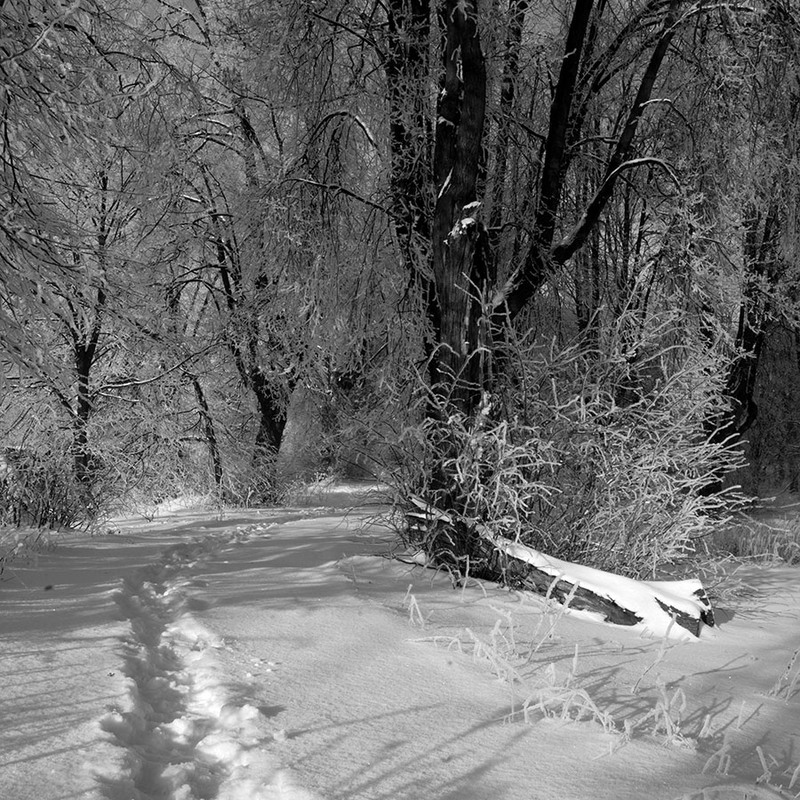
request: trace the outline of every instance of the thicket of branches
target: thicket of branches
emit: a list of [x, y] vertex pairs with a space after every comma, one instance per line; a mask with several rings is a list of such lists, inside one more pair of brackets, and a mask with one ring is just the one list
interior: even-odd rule
[[[422, 549], [432, 561], [463, 574], [494, 574], [495, 560], [481, 538], [503, 536], [554, 556], [635, 577], [653, 577], [659, 567], [682, 560], [744, 500], [733, 487], [708, 490], [723, 475], [743, 466], [743, 459], [735, 438], [721, 442], [713, 433], [727, 411], [722, 404], [720, 353], [704, 351], [684, 314], [672, 312], [650, 320], [643, 330], [626, 314], [591, 351], [580, 344], [559, 346], [555, 340], [544, 346], [522, 340], [505, 356], [508, 385], [495, 395], [485, 395], [476, 415], [470, 417], [428, 395], [438, 414], [418, 413], [422, 422], [399, 431], [393, 474], [412, 521], [405, 535], [408, 545]], [[442, 511], [453, 523], [441, 525]], [[429, 505], [429, 521], [419, 511]]]
[[[419, 532], [429, 553], [460, 570], [478, 524], [562, 556], [620, 569], [624, 549], [632, 575], [679, 556], [723, 514], [732, 470], [754, 489], [799, 479], [791, 466], [799, 429], [788, 393], [798, 374], [796, 259], [800, 17], [790, 0], [765, 0], [746, 6], [690, 0], [580, 0], [561, 6], [518, 0], [418, 0], [169, 4], [6, 0], [0, 7], [0, 435], [3, 521], [61, 525], [91, 519], [124, 502], [145, 505], [189, 493], [235, 503], [276, 502], [290, 477], [324, 471], [388, 478], [408, 510], [417, 498], [460, 520], [455, 529]], [[740, 445], [755, 467], [740, 469]]]

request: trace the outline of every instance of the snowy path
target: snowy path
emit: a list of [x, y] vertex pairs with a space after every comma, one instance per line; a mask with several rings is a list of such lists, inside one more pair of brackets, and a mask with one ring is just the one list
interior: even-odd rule
[[[0, 584], [0, 792], [2, 800], [553, 800], [734, 800], [794, 797], [800, 789], [800, 665], [790, 660], [800, 641], [800, 570], [785, 567], [751, 572], [764, 595], [721, 614], [726, 624], [694, 644], [664, 646], [621, 629], [553, 615], [539, 600], [487, 585], [454, 591], [445, 577], [374, 556], [387, 548], [381, 530], [358, 530], [364, 516], [250, 513], [232, 518], [190, 514], [146, 525], [132, 524], [117, 536], [67, 537], [58, 549], [12, 569]], [[517, 712], [533, 686], [558, 695], [584, 689], [616, 719], [616, 734], [596, 724], [537, 714], [526, 724]], [[496, 680], [513, 663], [516, 679]], [[633, 724], [631, 738], [620, 736], [622, 722]], [[755, 782], [765, 776], [778, 790]]]
[[196, 621], [191, 609], [202, 607], [202, 602], [193, 597], [192, 589], [204, 586], [190, 575], [223, 546], [244, 541], [252, 531], [261, 531], [264, 526], [253, 525], [231, 534], [209, 535], [165, 549], [157, 561], [125, 579], [115, 598], [131, 626], [125, 642], [125, 674], [128, 680], [128, 708], [109, 714], [101, 724], [126, 752], [124, 769], [101, 778], [107, 797], [127, 800], [214, 798], [221, 800], [311, 800], [312, 795], [295, 787], [291, 777], [263, 747], [273, 737], [257, 708], [234, 697], [234, 692], [215, 653], [224, 647], [221, 641]]
[[314, 795], [297, 786], [293, 777], [266, 749], [274, 739], [260, 711], [245, 701], [246, 687], [232, 684], [219, 661], [220, 640], [197, 621], [193, 612], [203, 608], [202, 585], [192, 574], [224, 546], [234, 546], [275, 524], [275, 520], [244, 525], [203, 521], [166, 527], [153, 523], [142, 533], [67, 539], [55, 550], [9, 568], [0, 589], [0, 796], [5, 800], [237, 800], [313, 800]]
[[[799, 690], [779, 699], [768, 694], [800, 643], [800, 572], [792, 568], [777, 569], [757, 578], [771, 582], [761, 610], [739, 615], [736, 623], [708, 633], [702, 642], [664, 646], [630, 631], [574, 619], [561, 619], [553, 636], [541, 635], [542, 605], [537, 599], [526, 603], [498, 586], [454, 592], [445, 577], [384, 560], [354, 555], [382, 548], [356, 532], [357, 522], [334, 518], [286, 522], [268, 538], [256, 537], [201, 566], [210, 608], [202, 614], [204, 623], [224, 639], [227, 671], [255, 685], [259, 704], [285, 732], [276, 751], [306, 785], [330, 800], [600, 800], [647, 799], [737, 800], [794, 796], [800, 785], [783, 794], [757, 783], [765, 759], [774, 784], [787, 787], [800, 764]], [[551, 718], [528, 725], [509, 721], [509, 714], [523, 699], [526, 687], [495, 680], [495, 665], [469, 647], [472, 637], [514, 651], [541, 636], [543, 648], [519, 671], [526, 686], [583, 686], [615, 714], [618, 727], [626, 720], [642, 727], [626, 744], [592, 724], [578, 725]], [[497, 623], [513, 618], [519, 629], [513, 633]]]

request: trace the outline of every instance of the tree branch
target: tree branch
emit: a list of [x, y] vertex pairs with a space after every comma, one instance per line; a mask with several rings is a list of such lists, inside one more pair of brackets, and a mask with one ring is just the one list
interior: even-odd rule
[[606, 168], [606, 174], [601, 187], [590, 202], [577, 229], [566, 240], [554, 247], [551, 254], [553, 263], [562, 265], [585, 242], [589, 233], [597, 222], [612, 194], [623, 165], [631, 148], [640, 121], [646, 107], [649, 103], [655, 82], [667, 51], [675, 34], [678, 8], [682, 0], [673, 0], [667, 13], [663, 26], [663, 33], [654, 50], [644, 74], [624, 128]]
[[103, 384], [96, 389], [95, 394], [137, 386], [145, 386], [156, 382], [162, 379], [168, 375], [178, 370], [191, 361], [206, 352], [213, 349], [214, 345], [210, 345], [197, 352], [192, 353], [176, 364], [153, 377], [139, 380], [133, 380], [110, 383]]
[[549, 247], [552, 241], [561, 194], [562, 170], [567, 141], [567, 132], [578, 75], [582, 50], [593, 5], [593, 0], [577, 0], [567, 37], [561, 70], [551, 106], [538, 206], [535, 221], [535, 234], [540, 246]]
[[305, 184], [318, 187], [325, 190], [343, 194], [368, 206], [373, 208], [390, 217], [395, 216], [389, 209], [340, 185], [321, 182], [310, 179], [297, 177], [286, 177], [283, 182], [293, 182]]
[[624, 162], [606, 176], [603, 183], [600, 187], [576, 226], [565, 236], [553, 250], [554, 260], [557, 264], [565, 261], [585, 242], [592, 229], [597, 223], [600, 211], [597, 206], [598, 198], [608, 191], [609, 184], [612, 189], [620, 174], [628, 170], [637, 168], [644, 165], [655, 165], [663, 169], [677, 186], [681, 185], [678, 176], [672, 167], [663, 160], [652, 157], [643, 157]]
[[[542, 190], [533, 241], [523, 264], [513, 272], [506, 284], [493, 296], [492, 303], [495, 326], [501, 326], [512, 320], [533, 296], [553, 270], [567, 261], [584, 243], [601, 216], [612, 194], [619, 176], [628, 167], [624, 167], [644, 110], [649, 103], [655, 82], [669, 47], [675, 34], [681, 0], [672, 0], [663, 22], [661, 35], [651, 55], [621, 134], [608, 161], [604, 178], [600, 188], [590, 202], [577, 227], [556, 246], [552, 246], [555, 217], [549, 216], [559, 208], [555, 193], [561, 191], [563, 147], [561, 157], [557, 153], [559, 174], [555, 171], [556, 163], [551, 163], [548, 177], [543, 176]], [[557, 116], [556, 124], [567, 124]], [[566, 137], [566, 127], [562, 131]]]

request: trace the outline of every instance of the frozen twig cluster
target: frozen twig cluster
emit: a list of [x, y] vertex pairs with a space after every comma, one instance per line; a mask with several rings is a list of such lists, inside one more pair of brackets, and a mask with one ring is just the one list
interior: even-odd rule
[[[720, 527], [738, 496], [735, 492], [705, 492], [721, 475], [741, 464], [741, 455], [729, 444], [708, 436], [708, 423], [719, 410], [711, 355], [690, 358], [673, 336], [681, 321], [669, 314], [632, 339], [623, 319], [602, 352], [587, 352], [584, 345], [546, 350], [517, 343], [517, 350], [509, 355], [509, 367], [518, 371], [513, 396], [486, 396], [478, 413], [466, 415], [434, 395], [424, 398], [437, 409], [403, 432], [402, 451], [408, 456], [392, 469], [390, 479], [408, 524], [399, 526], [408, 544], [423, 550], [435, 564], [444, 564], [457, 573], [488, 574], [502, 580], [503, 567], [481, 543], [477, 532], [523, 544], [553, 557], [637, 578], [652, 577], [658, 567], [684, 557], [703, 538]], [[419, 521], [413, 498], [419, 498], [445, 516]], [[637, 375], [631, 375], [632, 358], [637, 363]]]

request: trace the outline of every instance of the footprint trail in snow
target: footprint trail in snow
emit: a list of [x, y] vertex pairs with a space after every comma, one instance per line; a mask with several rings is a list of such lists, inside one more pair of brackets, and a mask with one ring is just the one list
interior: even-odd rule
[[202, 605], [191, 593], [203, 583], [192, 579], [192, 569], [228, 546], [262, 533], [269, 525], [252, 525], [226, 534], [212, 534], [164, 549], [156, 561], [124, 580], [114, 599], [130, 625], [124, 641], [124, 671], [127, 683], [127, 707], [113, 709], [100, 724], [124, 751], [124, 770], [97, 774], [97, 779], [107, 800], [318, 800], [318, 796], [295, 784], [292, 774], [281, 766], [269, 748], [281, 732], [273, 732], [257, 708], [241, 700], [242, 688], [231, 686], [218, 655], [225, 643], [195, 620], [191, 610]]

